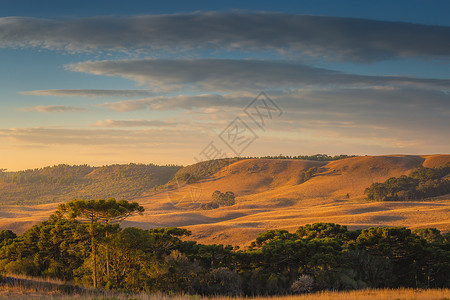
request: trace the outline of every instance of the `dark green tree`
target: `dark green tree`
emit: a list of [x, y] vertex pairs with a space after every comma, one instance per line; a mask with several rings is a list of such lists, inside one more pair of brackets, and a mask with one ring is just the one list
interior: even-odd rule
[[145, 209], [136, 202], [129, 202], [125, 200], [116, 200], [111, 198], [107, 200], [100, 199], [96, 200], [78, 200], [76, 199], [67, 203], [59, 205], [57, 213], [66, 215], [71, 219], [76, 219], [83, 223], [87, 223], [89, 227], [89, 231], [91, 238], [91, 251], [93, 262], [93, 284], [95, 289], [98, 283], [97, 264], [97, 243], [96, 238], [103, 233], [107, 234], [109, 225], [119, 222], [134, 214], [143, 212]]

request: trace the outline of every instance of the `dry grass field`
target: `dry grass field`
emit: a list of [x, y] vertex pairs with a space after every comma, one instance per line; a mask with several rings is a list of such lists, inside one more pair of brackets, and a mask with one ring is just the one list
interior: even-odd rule
[[446, 300], [450, 299], [450, 289], [430, 289], [426, 290], [418, 289], [371, 289], [348, 291], [325, 291], [308, 294], [268, 297], [240, 298], [242, 297], [211, 297], [153, 294], [140, 293], [142, 294], [128, 294], [117, 292], [101, 290], [97, 290], [76, 286], [57, 280], [48, 280], [30, 277], [20, 276], [16, 276], [15, 281], [7, 284], [0, 285], [0, 299], [121, 299], [160, 300], [211, 299], [218, 300], [233, 299], [237, 300], [244, 299], [252, 299], [257, 300], [261, 299], [288, 300], [294, 299], [305, 300], [336, 300], [340, 299], [353, 300], [387, 300], [395, 299], [410, 300], [421, 299]]
[[129, 299], [144, 300], [178, 300], [201, 299], [221, 300], [230, 299], [240, 300], [241, 299], [252, 299], [257, 300], [262, 299], [285, 300], [341, 300], [339, 299], [351, 300], [446, 300], [450, 299], [450, 289], [431, 289], [427, 290], [407, 289], [372, 289], [352, 291], [327, 291], [315, 293], [299, 295], [268, 297], [242, 298], [238, 297], [210, 297], [173, 295], [151, 294], [123, 294], [116, 292], [106, 292], [85, 290], [81, 292], [69, 293], [62, 292], [55, 289], [47, 289], [39, 286], [35, 287], [29, 286], [0, 286], [0, 298], [3, 299], [91, 299], [121, 299], [125, 300]]
[[[169, 190], [147, 195], [138, 199], [133, 199], [145, 207], [146, 211], [143, 215], [131, 218], [122, 225], [149, 228], [165, 226], [173, 226], [186, 227], [194, 232], [191, 238], [203, 243], [219, 243], [245, 246], [256, 237], [259, 232], [272, 228], [295, 229], [301, 225], [318, 222], [332, 222], [346, 225], [351, 229], [366, 228], [372, 226], [403, 226], [411, 228], [435, 227], [442, 231], [450, 231], [450, 195], [426, 201], [402, 202], [369, 202], [364, 199], [364, 189], [375, 182], [382, 182], [389, 178], [411, 173], [417, 166], [438, 167], [450, 161], [450, 155], [393, 155], [389, 156], [364, 156], [328, 162], [293, 160], [246, 159], [235, 162], [223, 168], [215, 174], [196, 183]], [[0, 206], [0, 228], [13, 230], [18, 233], [43, 220], [56, 209], [57, 204], [31, 206]], [[234, 192], [236, 196], [236, 205], [212, 210], [200, 210], [195, 207], [200, 203], [210, 201], [211, 193], [216, 190]], [[302, 180], [303, 173], [313, 167], [318, 167], [318, 173], [304, 183]]]

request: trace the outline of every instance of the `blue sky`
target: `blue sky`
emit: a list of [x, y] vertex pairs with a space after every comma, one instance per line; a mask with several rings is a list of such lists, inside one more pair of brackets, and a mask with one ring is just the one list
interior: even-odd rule
[[[425, 154], [449, 152], [450, 82], [450, 3], [445, 1], [156, 1], [18, 1], [2, 0], [0, 7], [0, 167], [14, 170], [39, 167], [61, 163], [98, 165], [115, 163], [142, 162], [190, 164], [212, 140], [230, 157], [236, 151], [217, 137], [237, 116], [247, 123], [259, 137], [240, 154], [245, 156], [287, 154], [292, 155], [321, 153], [336, 154]], [[270, 118], [263, 131], [246, 116], [244, 109], [263, 90], [283, 111], [282, 116]]]

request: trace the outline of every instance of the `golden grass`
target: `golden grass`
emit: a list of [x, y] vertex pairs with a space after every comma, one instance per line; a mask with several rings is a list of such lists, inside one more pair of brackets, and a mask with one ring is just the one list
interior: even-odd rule
[[364, 299], [373, 300], [396, 299], [408, 300], [419, 299], [431, 299], [450, 300], [450, 289], [413, 289], [409, 288], [391, 289], [371, 289], [347, 291], [325, 291], [308, 294], [267, 297], [207, 297], [187, 295], [168, 295], [160, 293], [154, 293], [150, 294], [146, 293], [125, 293], [80, 287], [57, 279], [46, 279], [20, 275], [10, 275], [17, 279], [12, 283], [0, 285], [0, 299], [108, 299], [144, 299], [155, 300], [170, 299], [174, 300], [195, 299], [209, 299], [222, 300], [229, 299], [233, 300], [250, 299], [258, 300], [260, 299], [291, 300], [295, 299], [304, 300], [331, 300], [340, 299], [357, 300]]
[[426, 290], [416, 289], [367, 289], [369, 290], [345, 291], [326, 291], [317, 293], [301, 295], [282, 297], [280, 299], [318, 300], [334, 300], [338, 299], [355, 300], [387, 300], [400, 299], [404, 300], [435, 299], [447, 300], [450, 299], [450, 289], [430, 289]]
[[450, 299], [450, 289], [430, 289], [426, 290], [416, 289], [371, 289], [351, 291], [326, 291], [308, 294], [283, 296], [265, 297], [251, 297], [247, 298], [239, 297], [223, 297], [219, 296], [209, 297], [186, 295], [147, 294], [143, 293], [137, 294], [127, 294], [116, 292], [86, 290], [81, 293], [75, 293], [67, 294], [55, 291], [36, 288], [26, 288], [18, 286], [11, 287], [5, 286], [0, 286], [0, 298], [5, 299], [114, 299], [165, 300], [186, 300], [193, 299], [232, 300], [251, 299], [258, 300], [262, 299], [285, 300], [291, 300], [295, 299], [304, 300], [335, 300], [339, 299], [352, 300], [391, 300], [395, 299], [408, 300], [430, 299], [437, 300], [446, 300]]
[[[350, 229], [358, 229], [373, 226], [401, 226], [412, 228], [434, 227], [444, 232], [450, 230], [450, 199], [448, 195], [432, 201], [400, 202], [369, 202], [363, 199], [364, 189], [374, 182], [382, 182], [391, 177], [408, 174], [418, 166], [437, 167], [450, 161], [450, 155], [426, 155], [422, 156], [406, 155], [394, 155], [390, 156], [369, 156], [357, 157], [331, 162], [321, 162], [294, 160], [247, 159], [236, 162], [224, 168], [217, 173], [197, 184], [202, 192], [196, 202], [210, 201], [210, 196], [214, 190], [233, 191], [237, 196], [237, 205], [206, 211], [189, 208], [192, 203], [190, 186], [182, 187], [173, 192], [170, 197], [164, 192], [136, 199], [146, 210], [145, 214], [128, 219], [123, 225], [147, 228], [170, 226], [184, 227], [194, 232], [191, 238], [203, 243], [218, 243], [245, 246], [255, 239], [258, 233], [268, 229], [277, 228], [294, 230], [301, 225], [318, 222], [331, 222], [348, 225]], [[19, 233], [48, 217], [56, 208], [56, 204], [49, 205], [4, 207], [0, 206], [0, 229], [9, 228]], [[301, 185], [301, 173], [312, 167], [320, 167], [320, 173]]]

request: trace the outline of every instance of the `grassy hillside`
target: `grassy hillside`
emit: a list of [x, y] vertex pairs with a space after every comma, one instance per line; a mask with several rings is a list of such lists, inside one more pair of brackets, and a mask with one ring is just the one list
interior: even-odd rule
[[[243, 159], [227, 161], [223, 168], [203, 168], [201, 163], [173, 170], [180, 179], [177, 185], [175, 180], [170, 181], [170, 188], [156, 191], [150, 188], [134, 199], [146, 208], [144, 215], [131, 218], [123, 225], [144, 228], [171, 226], [186, 227], [193, 231], [193, 238], [203, 243], [218, 243], [238, 245], [247, 245], [259, 232], [272, 228], [280, 228], [291, 230], [303, 224], [322, 222], [333, 222], [347, 225], [352, 229], [376, 226], [404, 226], [412, 229], [430, 227], [435, 227], [444, 232], [450, 231], [450, 196], [441, 196], [432, 200], [376, 202], [366, 200], [365, 189], [375, 183], [382, 183], [390, 178], [411, 174], [417, 167], [438, 168], [450, 162], [450, 155], [391, 155], [387, 156], [363, 156], [331, 161], [316, 161], [293, 159]], [[56, 209], [56, 203], [42, 205], [6, 206], [0, 207], [0, 228], [9, 229], [19, 233], [45, 219], [49, 213]], [[215, 191], [232, 191], [236, 196], [236, 205], [206, 211], [198, 209], [198, 205], [192, 205], [211, 201], [211, 194]], [[97, 172], [91, 171], [81, 178], [89, 179], [107, 177], [99, 168]], [[191, 183], [186, 184], [182, 179], [191, 176], [198, 177]], [[0, 183], [0, 197], [4, 197], [4, 185], [12, 183]], [[60, 197], [61, 201], [69, 200], [75, 196], [81, 198], [84, 194], [67, 197]], [[112, 183], [111, 192], [120, 187], [120, 181], [116, 186]], [[316, 169], [310, 175], [305, 179], [305, 174], [312, 169]], [[196, 198], [191, 196], [197, 192]]]
[[[141, 198], [140, 202], [147, 210], [144, 216], [130, 219], [129, 225], [150, 228], [157, 226], [185, 226], [194, 232], [192, 237], [204, 243], [217, 243], [246, 245], [262, 230], [273, 228], [293, 229], [302, 224], [321, 222], [332, 222], [346, 224], [353, 228], [365, 228], [373, 226], [404, 226], [410, 228], [436, 227], [444, 232], [450, 230], [450, 221], [448, 217], [450, 210], [450, 197], [445, 196], [428, 201], [379, 202], [367, 201], [364, 192], [366, 188], [377, 182], [381, 183], [392, 177], [398, 177], [411, 174], [415, 169], [422, 166], [439, 168], [450, 161], [450, 155], [393, 155], [389, 156], [361, 156], [329, 162], [281, 159], [243, 159], [230, 164], [211, 176], [190, 184], [184, 185], [169, 193], [160, 193]], [[231, 191], [236, 195], [236, 205], [207, 211], [195, 210], [192, 202], [209, 202], [214, 190]], [[305, 181], [304, 174], [313, 167], [318, 171]], [[200, 197], [192, 198], [192, 187], [201, 192]]]
[[99, 167], [92, 167], [85, 165], [76, 166], [60, 165], [38, 169], [15, 172], [0, 172], [0, 204], [7, 205], [19, 204], [20, 205], [53, 203], [70, 200], [76, 198], [107, 198], [112, 197], [130, 199], [138, 197], [150, 189], [158, 185], [164, 184], [173, 177], [176, 172], [182, 167], [178, 166], [165, 166], [137, 164], [130, 164], [126, 165], [114, 165]]

